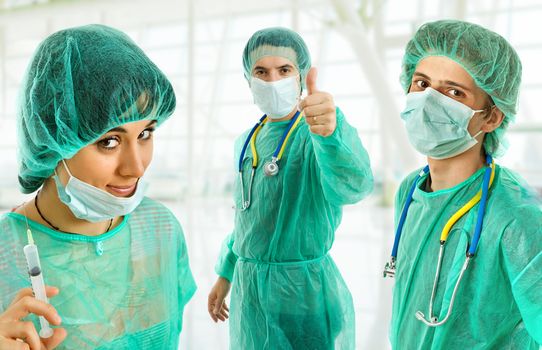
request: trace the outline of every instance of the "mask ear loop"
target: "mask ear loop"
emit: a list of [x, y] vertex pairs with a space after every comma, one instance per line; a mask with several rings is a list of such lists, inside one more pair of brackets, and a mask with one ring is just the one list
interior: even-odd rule
[[73, 176], [70, 171], [66, 164], [64, 159], [63, 158], [62, 162], [67, 172], [70, 177], [74, 177]]
[[492, 112], [494, 107], [496, 107], [496, 105], [493, 100], [493, 98], [489, 95], [487, 95], [488, 99], [488, 104], [489, 106], [484, 108], [484, 109], [480, 111], [487, 111], [488, 113], [484, 118], [484, 119], [488, 116], [490, 116]]
[[[69, 169], [66, 164], [64, 159], [62, 159], [62, 163], [70, 178], [73, 177], [74, 177], [71, 173]], [[55, 168], [54, 172], [57, 177], [58, 175]]]
[[[70, 180], [73, 176], [70, 171], [66, 164], [64, 159], [62, 159], [62, 163], [69, 176], [68, 182], [69, 182], [69, 178]], [[58, 181], [63, 187], [62, 180], [61, 182], [60, 177], [57, 172], [55, 167], [54, 172], [55, 176], [58, 180]]]
[[[490, 96], [489, 99], [489, 106], [482, 109], [477, 110], [473, 110], [473, 115], [470, 117], [473, 118], [476, 113], [486, 112], [486, 115], [482, 118], [485, 119], [492, 114], [490, 113], [492, 113], [494, 107], [497, 107], [491, 98]], [[477, 133], [472, 137], [476, 138], [482, 132], [480, 129], [480, 132]]]
[[480, 130], [480, 131], [476, 133], [476, 134], [471, 137], [476, 139], [479, 135], [483, 133], [483, 130]]

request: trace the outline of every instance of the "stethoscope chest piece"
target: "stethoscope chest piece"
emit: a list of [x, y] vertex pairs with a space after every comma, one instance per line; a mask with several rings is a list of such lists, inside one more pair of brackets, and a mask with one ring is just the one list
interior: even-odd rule
[[[261, 118], [252, 129], [246, 139], [240, 154], [238, 165], [240, 186], [241, 186], [241, 205], [240, 210], [244, 211], [250, 207], [251, 203], [251, 199], [252, 185], [254, 180], [255, 172], [258, 166], [258, 156], [256, 148], [256, 136], [267, 121], [267, 115], [261, 116]], [[290, 122], [286, 130], [284, 131], [280, 141], [272, 157], [271, 161], [265, 163], [263, 168], [265, 176], [276, 176], [279, 171], [278, 163], [281, 159], [289, 138], [292, 133], [296, 128], [301, 120], [299, 111], [297, 111]], [[247, 193], [245, 191], [243, 181], [243, 162], [247, 148], [249, 144], [253, 155], [251, 175]]]
[[264, 166], [264, 172], [266, 176], [275, 176], [278, 174], [279, 170], [279, 168], [275, 160], [272, 161], [266, 162]]

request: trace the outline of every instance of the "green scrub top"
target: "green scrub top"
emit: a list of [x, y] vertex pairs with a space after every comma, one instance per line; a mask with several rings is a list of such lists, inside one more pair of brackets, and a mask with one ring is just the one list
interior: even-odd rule
[[[337, 128], [329, 138], [312, 134], [303, 118], [293, 133], [279, 163], [280, 171], [275, 177], [266, 177], [263, 171], [263, 164], [270, 160], [289, 121], [266, 123], [258, 135], [256, 143], [259, 161], [252, 190], [252, 204], [246, 211], [236, 210], [234, 231], [226, 238], [215, 271], [232, 282], [230, 324], [230, 349], [355, 349], [355, 319], [351, 295], [339, 271], [328, 253], [332, 246], [335, 232], [341, 220], [343, 205], [358, 202], [372, 190], [373, 182], [368, 154], [363, 147], [356, 130], [347, 123], [341, 111], [337, 108]], [[252, 163], [252, 155], [249, 148], [243, 164], [244, 187], [247, 191]], [[248, 135], [249, 130], [238, 139], [235, 149], [235, 160], [237, 164], [243, 143]], [[241, 185], [238, 179], [235, 184], [234, 198], [237, 209], [241, 207]]]
[[[182, 229], [174, 215], [162, 205], [146, 197], [135, 211], [124, 217], [122, 223], [105, 234], [94, 236], [88, 236], [58, 232], [31, 220], [28, 223], [39, 251], [45, 284], [58, 287], [61, 293], [50, 300], [62, 319], [62, 325], [67, 331], [67, 338], [55, 349], [177, 349], [182, 325], [184, 307], [194, 294], [196, 287], [190, 268], [187, 249]], [[0, 313], [5, 310], [21, 288], [30, 287], [23, 247], [27, 244], [26, 221], [24, 216], [12, 212], [2, 216], [0, 220], [0, 293], [1, 297]], [[39, 323], [34, 315], [33, 319], [39, 331]]]
[[[477, 193], [481, 188], [484, 169], [478, 171], [465, 181], [451, 188], [432, 192], [424, 191], [427, 175], [419, 179], [404, 225], [397, 257], [390, 336], [392, 349], [485, 349], [538, 349], [542, 341], [542, 213], [540, 199], [518, 175], [505, 168], [497, 166], [495, 178], [488, 197], [480, 240], [475, 257], [470, 263], [461, 281], [450, 318], [446, 323], [436, 328], [429, 327], [414, 317], [418, 309], [427, 316], [440, 245], [439, 240], [442, 229], [449, 218]], [[452, 292], [465, 259], [467, 248], [472, 239], [476, 223], [479, 203], [452, 227], [446, 244], [433, 311], [440, 320], [444, 318], [448, 309]], [[395, 212], [397, 224], [409, 190], [419, 170], [408, 176], [401, 185], [396, 198]]]

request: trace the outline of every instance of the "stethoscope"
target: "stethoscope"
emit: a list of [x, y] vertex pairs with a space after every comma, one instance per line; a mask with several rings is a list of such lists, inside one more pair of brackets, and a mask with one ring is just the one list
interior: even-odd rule
[[[251, 194], [255, 171], [258, 165], [258, 156], [255, 143], [256, 143], [256, 138], [262, 127], [268, 120], [265, 114], [254, 126], [248, 135], [244, 143], [240, 156], [238, 166], [242, 200], [241, 207], [240, 209], [243, 211], [249, 208], [251, 203]], [[274, 176], [278, 174], [279, 170], [278, 163], [282, 157], [290, 136], [298, 125], [301, 119], [301, 115], [299, 111], [297, 111], [291, 120], [283, 134], [279, 143], [270, 161], [266, 162], [264, 165], [264, 172], [266, 176]], [[252, 168], [248, 190], [248, 196], [245, 197], [243, 178], [243, 163], [245, 155], [249, 142], [253, 156]]]
[[[473, 197], [460, 209], [456, 213], [452, 215], [443, 228], [440, 239], [440, 246], [437, 266], [429, 306], [429, 321], [421, 311], [417, 311], [415, 315], [418, 320], [431, 327], [436, 327], [445, 323], [451, 315], [456, 294], [461, 280], [468, 266], [470, 261], [474, 256], [476, 252], [481, 233], [484, 214], [487, 201], [488, 190], [492, 185], [495, 173], [495, 165], [491, 156], [487, 154], [486, 159], [486, 168], [483, 179], [482, 189]], [[453, 225], [478, 202], [480, 202], [475, 230], [470, 246], [466, 254], [466, 258], [457, 281], [454, 287], [449, 306], [446, 316], [440, 322], [433, 312], [433, 307], [444, 251], [446, 241]], [[398, 247], [401, 236], [402, 230], [413, 195], [419, 179], [430, 172], [428, 164], [417, 176], [409, 191], [406, 202], [402, 211], [396, 233], [390, 261], [386, 263], [384, 271], [384, 277], [394, 277], [396, 268], [395, 264], [397, 255]]]

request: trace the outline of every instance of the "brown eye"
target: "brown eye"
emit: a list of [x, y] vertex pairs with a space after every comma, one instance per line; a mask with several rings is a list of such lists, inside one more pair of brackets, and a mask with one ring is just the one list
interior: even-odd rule
[[120, 144], [119, 140], [115, 137], [108, 137], [97, 142], [98, 146], [103, 149], [107, 150], [111, 150], [118, 146]]
[[429, 87], [429, 85], [426, 81], [422, 80], [417, 80], [419, 81], [415, 81], [416, 86], [421, 89], [425, 89], [425, 88]]
[[146, 129], [139, 135], [139, 139], [146, 140], [147, 140], [151, 138], [154, 131], [154, 128], [148, 128], [150, 129]]
[[449, 94], [453, 97], [462, 97], [466, 95], [461, 91], [457, 89], [451, 89], [450, 91], [449, 89]]

